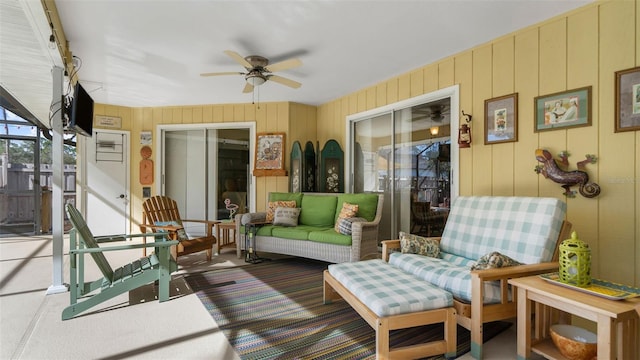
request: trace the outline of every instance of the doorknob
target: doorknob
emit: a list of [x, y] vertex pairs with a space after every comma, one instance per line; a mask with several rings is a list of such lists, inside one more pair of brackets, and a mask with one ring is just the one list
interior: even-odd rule
[[123, 199], [127, 198], [126, 197], [125, 194], [120, 194], [118, 197], [118, 198]]

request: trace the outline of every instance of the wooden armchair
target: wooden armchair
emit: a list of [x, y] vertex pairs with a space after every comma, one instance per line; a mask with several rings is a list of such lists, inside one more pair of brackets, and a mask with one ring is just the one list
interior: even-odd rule
[[[169, 283], [171, 279], [171, 273], [177, 270], [177, 265], [170, 255], [169, 247], [178, 243], [177, 241], [166, 241], [167, 233], [105, 236], [97, 237], [93, 236], [81, 214], [72, 204], [66, 204], [66, 211], [69, 219], [73, 226], [70, 232], [70, 305], [63, 310], [62, 320], [67, 320], [90, 308], [116, 296], [144, 285], [158, 281], [158, 297], [160, 302], [169, 300]], [[155, 247], [155, 252], [116, 269], [112, 269], [103, 252], [110, 251], [119, 251], [147, 247]], [[91, 255], [104, 277], [91, 282], [84, 282], [84, 254]], [[156, 242], [147, 244], [136, 244], [117, 246], [99, 247], [98, 243], [122, 241], [126, 238], [140, 237], [152, 235]], [[79, 298], [84, 298], [80, 303]]]
[[[448, 219], [443, 236], [430, 238], [439, 241], [441, 251], [440, 258], [420, 266], [413, 264], [419, 273], [440, 274], [442, 278], [430, 279], [446, 287], [453, 294], [458, 324], [471, 331], [471, 355], [476, 359], [482, 359], [482, 335], [484, 323], [513, 318], [517, 316], [517, 300], [508, 283], [509, 279], [557, 271], [559, 266], [558, 259], [558, 247], [563, 240], [570, 237], [571, 223], [563, 220], [566, 206], [557, 199], [516, 197], [459, 197]], [[470, 270], [469, 262], [496, 250], [502, 254], [513, 254], [526, 259], [519, 261], [525, 265], [479, 270]], [[382, 242], [382, 258], [389, 263], [391, 253], [401, 249], [400, 240], [388, 240]], [[440, 271], [443, 265], [447, 265], [447, 271]]]
[[[143, 233], [149, 228], [153, 232], [169, 232], [169, 237], [173, 240], [179, 240], [178, 244], [171, 248], [171, 253], [177, 260], [179, 256], [202, 251], [206, 251], [207, 260], [210, 261], [212, 257], [213, 246], [217, 241], [212, 228], [220, 221], [181, 219], [176, 201], [166, 196], [154, 196], [144, 201], [143, 206], [143, 222], [140, 228]], [[188, 222], [205, 224], [206, 230], [206, 236], [195, 238], [189, 238], [185, 232], [183, 224]]]
[[[454, 307], [456, 311], [458, 324], [470, 331], [472, 339], [472, 356], [476, 359], [482, 359], [482, 328], [484, 323], [515, 318], [517, 314], [517, 302], [515, 298], [515, 293], [510, 291], [508, 279], [536, 275], [557, 271], [559, 267], [558, 258], [558, 246], [555, 252], [552, 261], [536, 264], [531, 264], [492, 269], [470, 271], [471, 281], [472, 301], [468, 302], [454, 297]], [[484, 304], [482, 300], [484, 296], [485, 282], [495, 282], [499, 282], [501, 290], [501, 299], [499, 303], [489, 304]], [[401, 250], [400, 240], [387, 240], [382, 242], [382, 259], [388, 262], [390, 253]], [[569, 238], [572, 226], [570, 222], [564, 221], [556, 244], [559, 246], [562, 240]], [[439, 241], [441, 237], [429, 237], [433, 239]]]

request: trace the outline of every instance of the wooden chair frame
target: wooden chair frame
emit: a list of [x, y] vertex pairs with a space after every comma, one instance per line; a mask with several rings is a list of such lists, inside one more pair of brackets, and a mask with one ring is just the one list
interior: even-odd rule
[[[524, 277], [557, 271], [559, 267], [558, 258], [559, 254], [558, 247], [563, 240], [569, 238], [572, 226], [570, 222], [564, 221], [561, 228], [551, 262], [515, 266], [495, 269], [477, 270], [471, 271], [472, 300], [470, 304], [454, 297], [454, 308], [456, 309], [457, 323], [471, 332], [471, 354], [476, 359], [482, 359], [482, 347], [483, 341], [482, 336], [484, 323], [515, 318], [517, 317], [517, 299], [516, 292], [509, 292], [508, 280], [512, 278]], [[484, 291], [484, 282], [500, 281], [501, 297], [500, 303], [483, 305]], [[388, 262], [391, 251], [400, 249], [400, 240], [384, 240], [382, 244], [382, 259]], [[440, 237], [430, 238], [440, 241]]]
[[206, 256], [208, 261], [212, 260], [213, 246], [217, 241], [214, 230], [214, 226], [220, 222], [216, 220], [205, 220], [181, 219], [176, 201], [168, 197], [159, 195], [145, 200], [143, 204], [143, 219], [140, 228], [143, 233], [150, 229], [155, 233], [164, 231], [169, 233], [170, 240], [179, 240], [177, 235], [179, 230], [184, 230], [184, 226], [164, 226], [156, 225], [156, 222], [166, 222], [175, 221], [181, 223], [200, 223], [205, 224], [206, 231], [206, 235], [202, 237], [179, 241], [178, 245], [171, 248], [172, 254], [177, 260], [179, 256], [202, 251], [206, 251]]
[[[167, 241], [167, 233], [119, 235], [94, 237], [79, 212], [70, 204], [66, 204], [67, 213], [73, 226], [70, 232], [70, 247], [69, 251], [70, 265], [70, 305], [63, 310], [62, 320], [67, 320], [109, 299], [147, 284], [158, 282], [158, 298], [161, 303], [169, 299], [169, 283], [171, 279], [171, 273], [177, 270], [177, 265], [170, 255], [169, 248], [176, 245], [178, 241]], [[103, 252], [128, 250], [149, 247], [153, 247], [156, 253], [113, 270], [104, 256]], [[90, 254], [103, 274], [103, 278], [85, 283], [85, 254]], [[129, 238], [143, 237], [144, 236], [154, 236], [155, 242], [147, 244], [134, 244], [117, 246], [99, 247], [99, 243], [119, 242]]]

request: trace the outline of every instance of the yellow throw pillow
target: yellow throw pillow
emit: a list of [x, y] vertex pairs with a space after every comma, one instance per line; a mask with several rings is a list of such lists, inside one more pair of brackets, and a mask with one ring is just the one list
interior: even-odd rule
[[268, 207], [266, 213], [266, 222], [273, 222], [275, 210], [279, 207], [296, 208], [296, 203], [295, 199], [290, 201], [278, 201], [268, 202]]
[[351, 204], [344, 202], [335, 224], [333, 229], [337, 232], [340, 232], [340, 222], [342, 219], [351, 218], [356, 216], [359, 208], [359, 205], [355, 204]]

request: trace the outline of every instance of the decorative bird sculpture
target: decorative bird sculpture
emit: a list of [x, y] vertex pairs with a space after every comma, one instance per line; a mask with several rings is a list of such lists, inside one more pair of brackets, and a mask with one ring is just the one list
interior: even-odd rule
[[239, 207], [237, 204], [232, 204], [230, 198], [229, 200], [228, 198], [224, 200], [225, 206], [226, 209], [230, 212], [229, 216], [230, 220], [233, 220], [233, 218]]
[[[564, 194], [570, 197], [575, 197], [575, 192], [571, 190], [572, 186], [578, 185], [580, 194], [585, 197], [592, 198], [600, 194], [600, 186], [593, 182], [589, 182], [589, 176], [585, 171], [581, 170], [566, 171], [560, 168], [549, 151], [542, 149], [537, 149], [535, 152], [536, 159], [542, 164], [535, 167], [535, 172], [539, 174], [542, 173], [544, 177], [562, 185], [565, 190]], [[585, 163], [595, 163], [596, 159], [595, 155], [586, 155], [586, 160], [579, 162], [578, 167], [583, 170]], [[567, 160], [568, 154], [564, 152], [560, 155], [563, 164], [568, 164]]]

